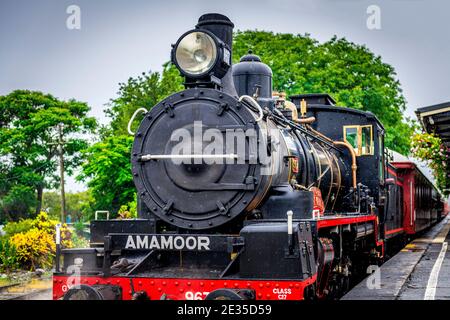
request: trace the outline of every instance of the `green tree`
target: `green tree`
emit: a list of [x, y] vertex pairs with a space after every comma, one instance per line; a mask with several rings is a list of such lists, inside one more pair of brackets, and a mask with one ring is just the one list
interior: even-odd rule
[[[87, 191], [77, 192], [70, 192], [66, 193], [66, 213], [72, 217], [72, 222], [79, 221], [88, 221], [93, 217], [94, 211], [92, 208], [95, 206], [93, 198], [90, 191], [88, 189]], [[54, 219], [59, 219], [61, 210], [61, 200], [60, 193], [56, 191], [51, 191], [47, 192], [44, 192], [43, 199], [43, 204], [42, 206], [43, 210], [47, 211], [50, 217]]]
[[245, 31], [235, 33], [233, 53], [235, 62], [250, 50], [260, 56], [262, 60], [272, 68], [274, 89], [285, 92], [289, 95], [303, 93], [330, 93], [337, 101], [338, 105], [373, 112], [386, 127], [386, 146], [403, 154], [407, 154], [409, 150], [410, 138], [414, 132], [411, 120], [403, 117], [406, 106], [406, 102], [399, 82], [393, 67], [383, 62], [380, 56], [374, 55], [367, 47], [334, 37], [329, 41], [321, 44], [307, 35], [277, 34], [262, 31]]
[[134, 185], [131, 173], [131, 165], [130, 161], [131, 147], [133, 140], [131, 136], [120, 135], [107, 137], [104, 140], [93, 145], [85, 151], [85, 162], [82, 166], [82, 172], [76, 179], [86, 181], [95, 201], [94, 210], [107, 210], [114, 214], [117, 213], [121, 206], [133, 201], [135, 197]]
[[[128, 123], [132, 115], [137, 109], [142, 107], [148, 110], [164, 98], [173, 93], [181, 90], [184, 88], [182, 84], [183, 79], [179, 75], [178, 71], [170, 62], [163, 65], [163, 73], [153, 72], [143, 73], [135, 78], [130, 77], [126, 83], [119, 83], [119, 90], [117, 93], [118, 97], [111, 100], [105, 112], [111, 119], [110, 128], [113, 135], [128, 135], [127, 128]], [[133, 124], [132, 129], [136, 129], [142, 119], [141, 113]]]
[[31, 212], [38, 213], [41, 209], [43, 192], [44, 188], [54, 188], [59, 186], [59, 178], [57, 168], [58, 147], [56, 143], [58, 136], [58, 126], [62, 125], [62, 134], [65, 141], [64, 148], [66, 172], [70, 175], [81, 162], [80, 151], [88, 146], [88, 142], [84, 135], [92, 132], [96, 127], [96, 119], [86, 116], [90, 109], [86, 103], [74, 100], [62, 101], [49, 94], [24, 90], [16, 90], [5, 96], [0, 96], [0, 157], [1, 161], [0, 170], [0, 214], [7, 219], [17, 220], [28, 216]]
[[[12, 186], [8, 191], [4, 193], [0, 199], [0, 207], [3, 212], [0, 216], [0, 224], [12, 219], [11, 216], [16, 217], [20, 216], [21, 218], [29, 216], [33, 213], [33, 208], [36, 207], [37, 201], [34, 188], [25, 185], [17, 184]], [[4, 214], [9, 212], [9, 215]]]

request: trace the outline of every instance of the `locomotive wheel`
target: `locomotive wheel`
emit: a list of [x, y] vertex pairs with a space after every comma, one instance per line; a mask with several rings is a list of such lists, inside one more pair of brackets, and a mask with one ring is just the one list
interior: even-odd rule
[[254, 300], [255, 298], [254, 291], [252, 290], [240, 290], [222, 289], [218, 289], [213, 291], [206, 296], [205, 300]]
[[72, 288], [68, 290], [63, 299], [66, 300], [103, 300], [100, 294], [97, 290], [90, 286], [84, 285], [80, 285], [79, 288]]
[[121, 300], [121, 289], [116, 286], [98, 286], [80, 285], [72, 288], [67, 291], [67, 292], [64, 296], [63, 300]]

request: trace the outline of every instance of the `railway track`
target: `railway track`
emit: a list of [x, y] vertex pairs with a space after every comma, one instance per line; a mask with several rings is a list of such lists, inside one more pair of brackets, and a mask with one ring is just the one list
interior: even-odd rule
[[14, 283], [2, 286], [0, 286], [0, 300], [51, 300], [52, 286], [51, 279], [47, 279], [43, 280], [39, 279], [34, 279], [28, 282], [20, 283]]

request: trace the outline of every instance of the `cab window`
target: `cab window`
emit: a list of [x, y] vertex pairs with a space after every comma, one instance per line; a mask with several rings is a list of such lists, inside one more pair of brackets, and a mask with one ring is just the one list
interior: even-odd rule
[[372, 154], [372, 128], [371, 126], [362, 126], [361, 129], [361, 141], [362, 155], [367, 155]]
[[378, 137], [378, 141], [379, 159], [379, 178], [381, 183], [384, 184], [385, 177], [384, 167], [385, 169], [384, 154], [383, 135], [379, 133]]
[[357, 128], [355, 127], [348, 127], [346, 130], [345, 135], [345, 140], [356, 150], [354, 151], [358, 151], [357, 132]]
[[368, 155], [373, 155], [374, 144], [373, 141], [373, 130], [371, 125], [359, 126], [358, 124], [353, 126], [344, 126], [344, 140], [348, 142], [354, 149], [357, 156]]

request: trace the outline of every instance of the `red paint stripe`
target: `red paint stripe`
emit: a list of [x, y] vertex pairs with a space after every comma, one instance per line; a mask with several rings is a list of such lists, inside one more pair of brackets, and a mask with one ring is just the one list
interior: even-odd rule
[[388, 167], [388, 172], [396, 177], [397, 177], [397, 173], [391, 169], [389, 168]]
[[[308, 278], [303, 280], [284, 280], [262, 279], [225, 279], [211, 278], [207, 279], [185, 278], [158, 278], [136, 277], [111, 277], [107, 278], [98, 276], [82, 276], [77, 279], [80, 284], [91, 285], [113, 285], [122, 287], [122, 300], [130, 300], [132, 297], [132, 292], [131, 281], [136, 291], [146, 291], [151, 300], [158, 300], [164, 293], [170, 300], [184, 300], [192, 298], [204, 299], [208, 293], [220, 288], [239, 289], [254, 289], [257, 300], [304, 300], [304, 291], [306, 287], [316, 282], [317, 278], [317, 273]], [[71, 284], [69, 282], [73, 283], [74, 277], [66, 275], [55, 275], [53, 278], [53, 299], [56, 300], [62, 297], [68, 289]], [[282, 293], [283, 290], [288, 292], [286, 294]]]
[[347, 224], [353, 224], [363, 222], [371, 221], [375, 221], [376, 219], [376, 215], [366, 215], [362, 216], [352, 217], [339, 216], [322, 218], [322, 219], [318, 221], [318, 228], [330, 227], [335, 226]]
[[404, 228], [396, 228], [398, 229], [394, 229], [387, 231], [385, 231], [385, 234], [388, 235], [396, 233], [403, 232], [404, 230]]

